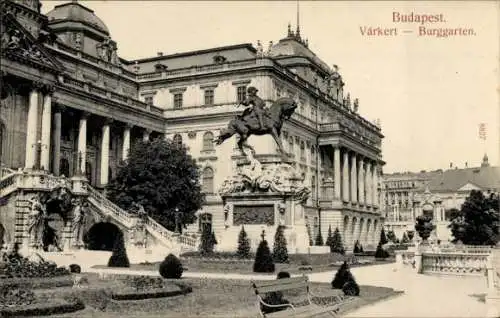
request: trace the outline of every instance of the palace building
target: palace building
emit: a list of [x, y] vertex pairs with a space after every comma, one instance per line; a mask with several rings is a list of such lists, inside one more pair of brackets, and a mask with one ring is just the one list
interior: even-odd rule
[[399, 240], [405, 231], [414, 231], [417, 216], [427, 212], [433, 216], [433, 222], [436, 226], [436, 230], [433, 234], [435, 239], [447, 241], [452, 239], [451, 232], [448, 227], [453, 208], [459, 210], [472, 189], [481, 191], [486, 195], [500, 192], [500, 167], [490, 166], [486, 153], [479, 167], [468, 167], [466, 163], [464, 168], [453, 167], [452, 163], [447, 170], [422, 171], [417, 173], [408, 172], [400, 173], [384, 174], [382, 191], [384, 200], [385, 230], [394, 232]]
[[[291, 96], [299, 105], [290, 121], [285, 122], [281, 137], [287, 151], [292, 154], [294, 168], [301, 174], [312, 193], [304, 207], [307, 229], [312, 242], [319, 232], [326, 241], [328, 227], [340, 229], [344, 242], [350, 250], [357, 239], [366, 247], [376, 246], [384, 219], [379, 206], [382, 165], [381, 142], [383, 137], [380, 126], [365, 119], [358, 113], [359, 101], [344, 91], [344, 82], [336, 67], [331, 68], [309, 49], [307, 40], [303, 39], [298, 25], [294, 32], [289, 26], [284, 38], [264, 49], [262, 45], [241, 44], [173, 54], [158, 54], [147, 59], [125, 60], [118, 56], [118, 46], [105, 24], [92, 10], [75, 1], [57, 6], [44, 16], [40, 11], [41, 3], [37, 0], [12, 1], [1, 0], [2, 23], [0, 137], [0, 157], [2, 168], [0, 194], [4, 198], [0, 220], [4, 242], [28, 242], [30, 236], [26, 233], [27, 211], [24, 207], [27, 193], [50, 189], [52, 180], [72, 180], [74, 193], [85, 194], [97, 214], [105, 215], [122, 229], [130, 228], [129, 215], [106, 200], [101, 192], [117, 170], [136, 140], [168, 137], [186, 146], [199, 165], [206, 202], [198, 216], [198, 222], [188, 227], [188, 232], [196, 233], [204, 226], [212, 227], [219, 241], [238, 235], [224, 233], [230, 230], [231, 224], [218, 191], [223, 181], [232, 174], [235, 166], [234, 156], [239, 154], [234, 137], [218, 147], [212, 142], [232, 118], [244, 109], [235, 106], [245, 98], [248, 86], [257, 87], [259, 96], [269, 105], [280, 96]], [[156, 224], [147, 223], [152, 236], [159, 240], [170, 238], [167, 230]], [[254, 137], [259, 152], [276, 146], [265, 137]], [[61, 226], [62, 240], [71, 238], [67, 225]], [[28, 187], [25, 181], [12, 181], [21, 177], [34, 183]], [[76, 181], [80, 175], [85, 177], [83, 182]]]

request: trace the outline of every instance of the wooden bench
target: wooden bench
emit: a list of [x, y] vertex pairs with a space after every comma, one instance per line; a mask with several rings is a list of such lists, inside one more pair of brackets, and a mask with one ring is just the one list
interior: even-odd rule
[[[252, 281], [252, 285], [257, 298], [257, 306], [261, 317], [310, 317], [321, 314], [326, 313], [336, 317], [342, 303], [352, 300], [339, 295], [324, 295], [326, 296], [315, 295], [310, 292], [309, 287], [308, 277], [304, 275], [299, 277], [271, 280], [273, 281], [256, 282]], [[304, 296], [305, 299], [299, 303], [305, 303], [305, 305], [297, 306], [291, 303], [289, 304], [281, 304], [275, 305], [266, 303], [265, 298], [267, 293], [280, 292], [293, 289], [298, 291], [297, 292], [301, 291], [300, 295]], [[333, 305], [325, 306], [315, 305], [310, 298], [333, 297], [335, 298], [335, 302]], [[262, 305], [271, 308], [285, 308], [282, 310], [270, 313], [266, 313], [262, 311]]]

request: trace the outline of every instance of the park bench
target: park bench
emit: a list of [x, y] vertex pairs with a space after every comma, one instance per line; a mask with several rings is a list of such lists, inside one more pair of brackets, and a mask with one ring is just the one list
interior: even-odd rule
[[[342, 295], [315, 295], [310, 292], [309, 287], [308, 277], [304, 275], [299, 277], [288, 278], [259, 282], [251, 281], [257, 298], [257, 305], [261, 317], [310, 317], [321, 314], [329, 314], [333, 317], [338, 317], [337, 314], [340, 308], [340, 305], [354, 299], [353, 297], [346, 298]], [[266, 294], [286, 291], [293, 290], [305, 299], [298, 302], [286, 304], [270, 304], [265, 302]], [[335, 299], [334, 304], [327, 306], [322, 306], [313, 303], [311, 299], [316, 298], [328, 297], [329, 296]], [[279, 311], [268, 313], [262, 312], [262, 306], [273, 308], [285, 308]]]

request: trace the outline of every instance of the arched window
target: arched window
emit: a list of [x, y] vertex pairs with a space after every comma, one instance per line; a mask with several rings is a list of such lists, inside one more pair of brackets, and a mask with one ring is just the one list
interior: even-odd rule
[[310, 149], [310, 153], [311, 159], [312, 162], [316, 162], [317, 161], [316, 158], [316, 154], [315, 147], [313, 144]]
[[182, 140], [182, 136], [179, 134], [175, 134], [173, 138], [173, 142], [179, 145], [181, 145], [183, 141]]
[[208, 131], [203, 136], [203, 148], [201, 148], [205, 151], [213, 150], [214, 149], [214, 145], [213, 140], [214, 140], [214, 136], [212, 132]]
[[208, 167], [203, 170], [202, 177], [202, 192], [207, 193], [213, 193], [214, 189], [214, 179], [214, 173], [212, 168]]

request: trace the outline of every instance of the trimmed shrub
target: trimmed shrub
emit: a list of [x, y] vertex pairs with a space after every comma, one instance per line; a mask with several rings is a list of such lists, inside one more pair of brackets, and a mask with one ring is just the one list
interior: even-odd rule
[[181, 278], [183, 271], [183, 267], [181, 261], [175, 255], [171, 254], [170, 253], [160, 265], [159, 267], [159, 271], [160, 275], [164, 278], [178, 279]]
[[375, 258], [384, 259], [388, 257], [389, 257], [389, 255], [388, 251], [384, 250], [381, 243], [379, 243], [376, 250], [375, 254]]
[[284, 230], [284, 226], [278, 226], [276, 231], [273, 249], [273, 258], [275, 262], [280, 263], [287, 263], [289, 262], [286, 239], [283, 232]]
[[345, 253], [345, 248], [344, 248], [340, 232], [337, 226], [334, 233], [332, 235], [331, 232], [331, 225], [329, 228], [327, 242], [326, 240], [326, 245], [330, 247], [330, 252], [333, 253], [338, 253], [342, 255], [346, 254]]
[[69, 264], [69, 269], [70, 273], [81, 273], [81, 267], [77, 264], [71, 264], [70, 266]]
[[[282, 292], [281, 291], [277, 291], [275, 292], [271, 292], [266, 295], [263, 300], [266, 303], [272, 305], [276, 305], [289, 304], [290, 302], [286, 299], [284, 297]], [[261, 304], [261, 309], [263, 313], [268, 314], [274, 312], [285, 310], [288, 307], [282, 306], [284, 307], [272, 307]], [[284, 279], [289, 278], [291, 277], [290, 273], [285, 271], [282, 271], [277, 274], [277, 279]]]
[[386, 236], [387, 240], [394, 243], [397, 243], [397, 238], [394, 231], [392, 230], [388, 231], [388, 232]]
[[350, 279], [352, 275], [349, 270], [349, 267], [346, 261], [344, 261], [340, 268], [337, 271], [331, 283], [332, 287], [332, 289], [342, 289], [342, 288], [346, 282]]
[[289, 272], [286, 271], [282, 271], [277, 274], [277, 279], [290, 278], [291, 276]]
[[349, 296], [359, 296], [360, 290], [360, 288], [352, 276], [352, 279], [347, 281], [342, 288], [344, 295]]
[[242, 227], [238, 237], [238, 243], [237, 256], [240, 258], [249, 258], [250, 254], [250, 244], [248, 236], [243, 226]]
[[119, 234], [115, 239], [113, 247], [112, 254], [108, 262], [108, 267], [130, 267], [129, 259], [128, 259], [124, 242], [123, 234]]
[[350, 296], [359, 296], [360, 289], [356, 282], [354, 277], [350, 271], [347, 262], [344, 262], [339, 269], [335, 275], [331, 283], [333, 289], [342, 289], [345, 295]]
[[275, 266], [268, 244], [267, 240], [263, 239], [260, 243], [257, 249], [256, 255], [253, 267], [254, 272], [275, 272]]
[[208, 255], [213, 254], [215, 245], [217, 244], [217, 240], [216, 240], [214, 232], [209, 230], [208, 228], [203, 228], [201, 236], [201, 240], [199, 250], [201, 255]]
[[360, 244], [358, 240], [357, 239], [354, 246], [353, 253], [355, 253], [356, 254], [361, 252], [361, 248]]
[[388, 240], [386, 235], [385, 232], [384, 228], [382, 228], [380, 235], [380, 241], [379, 241], [381, 245], [384, 245], [388, 243]]
[[315, 245], [318, 246], [323, 246], [324, 244], [323, 237], [322, 239], [321, 231], [318, 231], [318, 233], [315, 240]]

